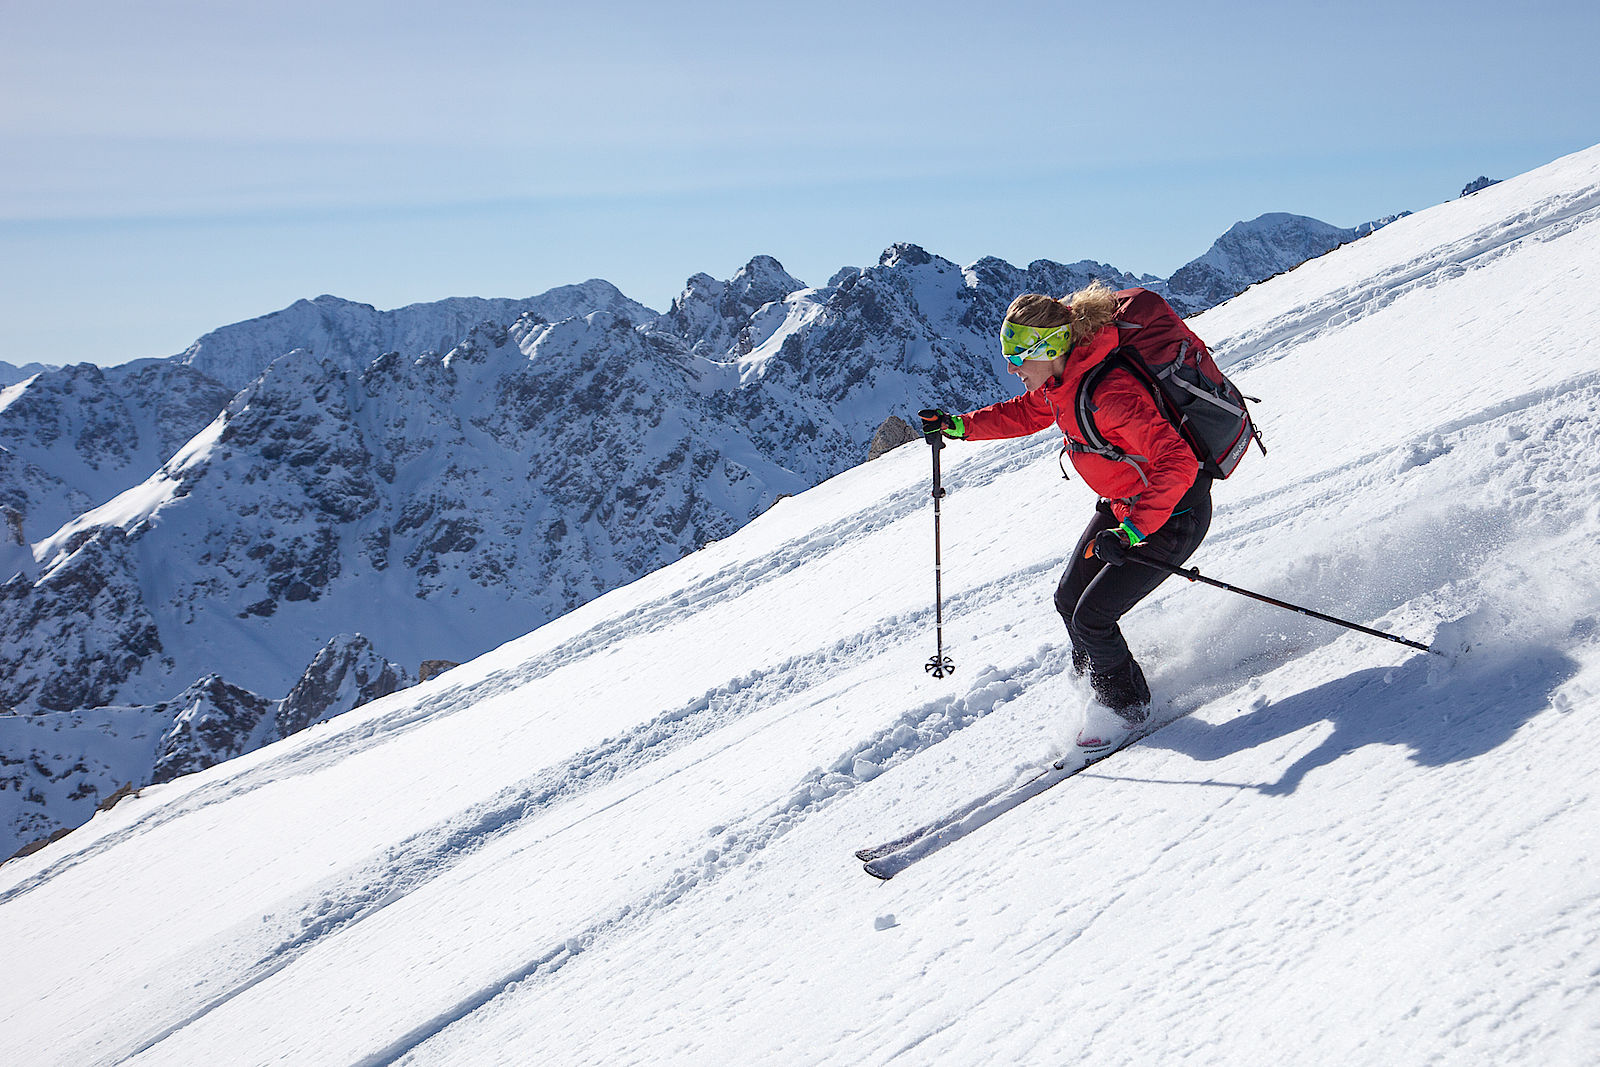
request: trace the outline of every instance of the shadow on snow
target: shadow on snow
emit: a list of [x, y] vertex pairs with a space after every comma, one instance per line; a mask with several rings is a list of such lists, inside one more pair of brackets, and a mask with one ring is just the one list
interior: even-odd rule
[[1480, 647], [1451, 668], [1419, 655], [1398, 666], [1358, 671], [1237, 717], [1215, 724], [1185, 717], [1143, 744], [1176, 752], [1202, 762], [1217, 761], [1288, 736], [1324, 721], [1335, 727], [1323, 741], [1288, 767], [1277, 781], [1256, 787], [1267, 794], [1290, 794], [1297, 789], [1309, 773], [1367, 745], [1405, 746], [1418, 766], [1439, 767], [1485, 755], [1509, 740], [1521, 726], [1551, 705], [1553, 693], [1578, 672], [1578, 663], [1554, 648], [1526, 647], [1498, 650]]

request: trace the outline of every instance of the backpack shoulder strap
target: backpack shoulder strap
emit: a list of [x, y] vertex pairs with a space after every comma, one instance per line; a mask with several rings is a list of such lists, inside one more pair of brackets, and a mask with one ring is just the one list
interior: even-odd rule
[[1131, 358], [1120, 344], [1098, 365], [1093, 368], [1080, 380], [1074, 401], [1074, 413], [1079, 428], [1084, 437], [1083, 445], [1068, 439], [1065, 447], [1068, 451], [1092, 453], [1116, 461], [1129, 463], [1139, 475], [1142, 483], [1149, 485], [1141, 464], [1148, 462], [1148, 457], [1128, 454], [1105, 438], [1094, 422], [1092, 398], [1094, 391], [1112, 369], [1128, 369], [1147, 389], [1151, 388], [1147, 372], [1141, 374], [1142, 364], [1135, 354]]

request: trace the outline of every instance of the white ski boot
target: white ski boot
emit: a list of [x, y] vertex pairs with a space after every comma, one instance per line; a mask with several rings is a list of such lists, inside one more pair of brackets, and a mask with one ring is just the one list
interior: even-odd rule
[[1132, 707], [1121, 712], [1114, 710], [1092, 697], [1086, 704], [1083, 724], [1076, 737], [1076, 748], [1086, 758], [1096, 758], [1111, 753], [1129, 741], [1144, 723], [1149, 713], [1148, 705]]

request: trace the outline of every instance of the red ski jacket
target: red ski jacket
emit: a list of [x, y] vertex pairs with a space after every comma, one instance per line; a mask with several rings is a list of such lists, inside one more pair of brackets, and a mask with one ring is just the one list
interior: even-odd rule
[[[1130, 522], [1146, 538], [1164, 525], [1179, 499], [1194, 485], [1200, 466], [1192, 450], [1157, 409], [1149, 393], [1129, 372], [1118, 367], [1107, 373], [1090, 398], [1095, 426], [1108, 441], [1127, 453], [1128, 459], [1118, 460], [1090, 452], [1070, 451], [1072, 465], [1088, 486], [1110, 502], [1116, 518]], [[965, 440], [1020, 438], [1056, 424], [1072, 446], [1086, 443], [1074, 413], [1079, 381], [1117, 347], [1119, 336], [1114, 323], [1102, 328], [1088, 342], [1071, 350], [1064, 374], [1034, 392], [1014, 397], [964, 415]]]

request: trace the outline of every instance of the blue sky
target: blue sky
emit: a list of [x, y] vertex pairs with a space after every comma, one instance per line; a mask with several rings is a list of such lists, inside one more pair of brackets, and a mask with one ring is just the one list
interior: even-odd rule
[[1200, 253], [1234, 221], [1283, 210], [1346, 225], [1451, 199], [1474, 176], [1508, 177], [1600, 141], [1600, 81], [1591, 74], [1600, 5], [1572, 0], [1495, 3], [1176, 3], [1125, 5], [1008, 2], [697, 3], [307, 0], [219, 4], [211, 0], [5, 0], [0, 68], [0, 361], [109, 363], [176, 353], [205, 331], [327, 292], [386, 308], [458, 295], [523, 296], [597, 276], [661, 310], [696, 271], [727, 278], [754, 254], [773, 254], [806, 283], [823, 284], [838, 267], [869, 265], [893, 241], [913, 241], [949, 259], [1095, 260], [1163, 276]]

